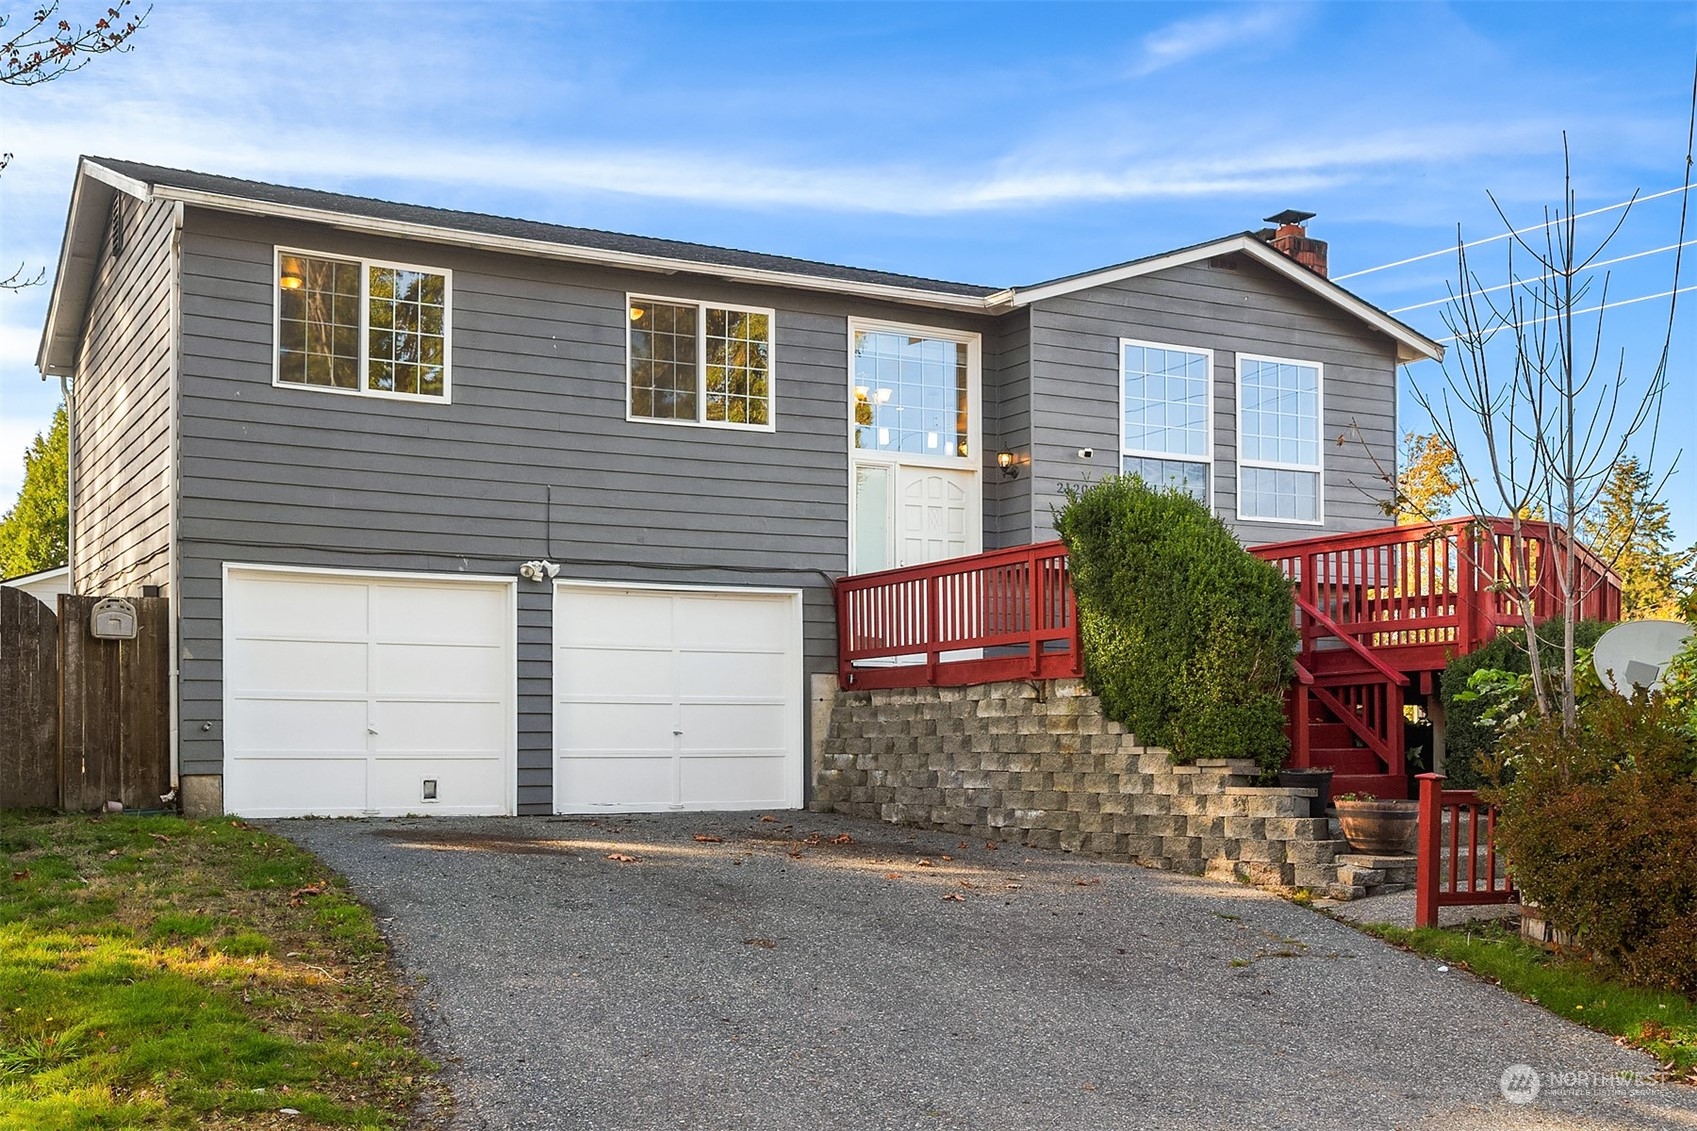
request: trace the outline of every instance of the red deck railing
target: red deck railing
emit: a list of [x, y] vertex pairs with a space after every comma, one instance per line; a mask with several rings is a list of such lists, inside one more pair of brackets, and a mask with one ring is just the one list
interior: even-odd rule
[[1007, 679], [1068, 677], [1082, 674], [1076, 609], [1063, 544], [1056, 541], [1001, 550], [919, 566], [844, 577], [836, 582], [840, 685], [846, 688], [881, 688], [935, 685], [956, 686]]
[[[1535, 616], [1539, 621], [1562, 611], [1561, 590], [1551, 546], [1566, 546], [1570, 536], [1561, 527], [1541, 522], [1523, 522], [1518, 549], [1510, 519], [1467, 517], [1252, 547], [1251, 552], [1278, 566], [1294, 584], [1300, 601], [1329, 617], [1340, 631], [1372, 649], [1390, 667], [1402, 672], [1440, 670], [1452, 656], [1469, 652], [1496, 636], [1500, 629], [1525, 623], [1509, 585], [1523, 577], [1534, 589]], [[1578, 544], [1576, 590], [1582, 595], [1582, 616], [1612, 621], [1620, 618], [1620, 583], [1603, 559]]]
[[1505, 868], [1498, 868], [1496, 836], [1497, 808], [1480, 800], [1477, 791], [1442, 789], [1443, 774], [1419, 774], [1416, 926], [1437, 926], [1440, 907], [1503, 904], [1517, 901], [1520, 896]]

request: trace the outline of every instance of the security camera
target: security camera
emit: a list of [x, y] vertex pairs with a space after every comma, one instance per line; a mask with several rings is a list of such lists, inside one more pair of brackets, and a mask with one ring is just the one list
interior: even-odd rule
[[1086, 447], [1078, 450], [1077, 454], [1079, 459], [1092, 459], [1094, 455], [1094, 450], [1090, 447]]

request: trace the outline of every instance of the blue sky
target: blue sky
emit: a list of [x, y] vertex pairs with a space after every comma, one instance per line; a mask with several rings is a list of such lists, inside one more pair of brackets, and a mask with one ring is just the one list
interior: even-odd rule
[[[430, 204], [679, 238], [988, 284], [1023, 284], [1239, 231], [1288, 206], [1318, 212], [1311, 234], [1330, 241], [1334, 276], [1389, 263], [1500, 230], [1487, 190], [1522, 224], [1559, 196], [1562, 130], [1571, 138], [1582, 210], [1679, 184], [1697, 26], [1693, 4], [883, 5], [721, 5], [201, 4], [159, 0], [132, 53], [100, 59], [77, 75], [33, 89], [0, 88], [0, 147], [17, 154], [0, 183], [0, 259], [50, 265], [56, 257], [76, 154], [91, 153]], [[9, 505], [21, 475], [21, 451], [58, 402], [32, 369], [47, 288], [0, 296], [0, 506]], [[1688, 294], [1658, 464], [1697, 427], [1697, 292]], [[1454, 266], [1441, 257], [1353, 278], [1346, 285], [1389, 310], [1441, 298]], [[1618, 310], [1607, 332], [1632, 375], [1654, 364], [1666, 305], [1647, 301]], [[1621, 230], [1616, 256], [1674, 244], [1678, 197], [1643, 204]], [[1616, 265], [1609, 292], [1622, 300], [1669, 289], [1673, 257], [1664, 251]], [[1668, 488], [1682, 542], [1697, 540], [1697, 451], [1690, 453]], [[1437, 306], [1404, 314], [1416, 327], [1441, 335]], [[1501, 273], [1500, 244], [1479, 249], [1481, 270]], [[1407, 377], [1433, 389], [1441, 376], [1428, 364]], [[1405, 396], [1404, 426], [1423, 423]]]

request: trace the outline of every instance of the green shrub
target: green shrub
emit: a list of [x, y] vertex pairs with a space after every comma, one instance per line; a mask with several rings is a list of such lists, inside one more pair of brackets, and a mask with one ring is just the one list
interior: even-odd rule
[[1683, 729], [1681, 713], [1661, 695], [1639, 695], [1631, 699], [1604, 692], [1582, 704], [1575, 731], [1564, 737], [1557, 719], [1534, 720], [1505, 734], [1502, 742], [1513, 780], [1492, 795], [1501, 805], [1500, 837], [1520, 889], [1542, 906], [1544, 915], [1602, 963], [1641, 985], [1697, 993], [1697, 794], [1697, 741]]
[[[1480, 649], [1451, 660], [1442, 674], [1439, 691], [1445, 714], [1445, 758], [1446, 788], [1475, 790], [1489, 780], [1479, 761], [1480, 754], [1488, 755], [1496, 740], [1495, 732], [1482, 717], [1491, 704], [1488, 700], [1457, 698], [1467, 693], [1469, 680], [1477, 672], [1489, 669], [1529, 675], [1530, 665], [1524, 628], [1506, 631]], [[1544, 657], [1560, 662], [1562, 630], [1560, 620], [1548, 620], [1538, 627]], [[1611, 625], [1598, 621], [1582, 621], [1575, 625], [1576, 645], [1589, 650]]]
[[1066, 544], [1079, 607], [1086, 679], [1107, 713], [1149, 744], [1168, 747], [1178, 763], [1225, 757], [1252, 757], [1268, 772], [1282, 764], [1286, 754], [1284, 690], [1291, 677], [1296, 637], [1290, 588], [1281, 572], [1244, 551], [1227, 528], [1197, 501], [1180, 491], [1151, 489], [1136, 477], [1115, 477], [1070, 491], [1055, 525]]

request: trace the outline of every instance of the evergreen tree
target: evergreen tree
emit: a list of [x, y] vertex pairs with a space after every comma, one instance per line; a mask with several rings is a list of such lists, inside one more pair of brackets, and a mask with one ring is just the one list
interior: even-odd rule
[[48, 433], [38, 434], [25, 456], [25, 477], [16, 503], [0, 520], [0, 577], [13, 577], [67, 565], [68, 529], [68, 421], [64, 406], [59, 407]]
[[1675, 547], [1669, 507], [1655, 497], [1653, 473], [1631, 456], [1613, 466], [1597, 504], [1581, 523], [1581, 535], [1602, 558], [1611, 562], [1622, 583], [1622, 614], [1627, 619], [1679, 618], [1682, 592], [1690, 583], [1697, 547], [1681, 551]]

